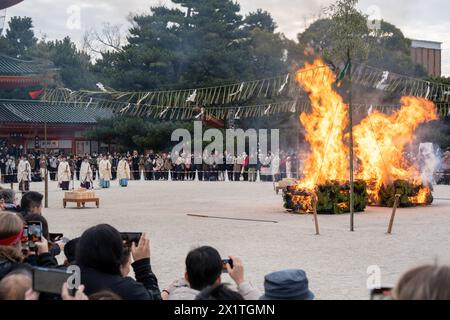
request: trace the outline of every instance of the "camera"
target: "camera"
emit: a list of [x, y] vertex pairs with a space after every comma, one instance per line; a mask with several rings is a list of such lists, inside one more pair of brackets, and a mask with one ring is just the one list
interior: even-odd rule
[[232, 259], [222, 259], [223, 268], [223, 272], [226, 273], [228, 272], [226, 266], [228, 263], [232, 269], [233, 267], [233, 263]]
[[135, 245], [136, 246], [137, 246], [142, 235], [142, 233], [140, 232], [121, 232], [120, 235], [121, 233], [122, 240], [126, 246], [131, 246], [134, 241]]

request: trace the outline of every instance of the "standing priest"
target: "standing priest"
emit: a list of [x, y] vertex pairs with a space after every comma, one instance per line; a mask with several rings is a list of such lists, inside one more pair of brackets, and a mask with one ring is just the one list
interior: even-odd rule
[[92, 187], [93, 179], [93, 171], [89, 162], [89, 161], [88, 157], [84, 157], [83, 161], [80, 165], [80, 172], [79, 172], [81, 187], [86, 189], [90, 189]]
[[58, 181], [59, 185], [62, 189], [63, 190], [69, 190], [69, 186], [71, 178], [71, 174], [70, 167], [69, 163], [66, 161], [66, 157], [62, 156], [61, 160], [58, 167]]
[[102, 188], [109, 188], [110, 186], [110, 181], [112, 177], [111, 169], [112, 167], [111, 163], [106, 155], [104, 155], [100, 161], [99, 164], [99, 168], [100, 184]]
[[19, 188], [23, 193], [29, 191], [29, 183], [31, 180], [31, 166], [28, 160], [25, 156], [26, 155], [21, 155], [20, 157], [20, 161], [17, 168], [17, 177], [19, 185]]

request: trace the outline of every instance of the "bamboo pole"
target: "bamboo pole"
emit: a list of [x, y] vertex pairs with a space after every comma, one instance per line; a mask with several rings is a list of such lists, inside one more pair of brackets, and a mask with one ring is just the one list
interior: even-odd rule
[[44, 149], [45, 159], [45, 170], [44, 189], [44, 207], [47, 208], [48, 208], [48, 172], [47, 163], [48, 159], [47, 148], [47, 124], [45, 121], [44, 130], [44, 135], [45, 145]]
[[214, 216], [195, 214], [187, 214], [187, 216], [193, 217], [204, 218], [219, 219], [226, 220], [245, 221], [255, 222], [274, 223], [278, 223], [278, 221], [268, 220], [253, 219], [241, 218], [222, 217], [218, 216]]
[[393, 208], [389, 224], [387, 233], [390, 234], [392, 233], [392, 230], [395, 216], [397, 207], [398, 207], [401, 194], [396, 194]]
[[313, 213], [314, 218], [315, 226], [316, 235], [320, 235], [319, 229], [319, 225], [317, 211], [317, 204], [318, 200], [316, 195], [315, 193], [312, 195]]
[[352, 70], [351, 61], [350, 50], [348, 50], [349, 75], [349, 158], [350, 164], [349, 162], [350, 174], [350, 229], [353, 233], [354, 229], [354, 170], [353, 161], [354, 157], [353, 142], [353, 116], [352, 93]]

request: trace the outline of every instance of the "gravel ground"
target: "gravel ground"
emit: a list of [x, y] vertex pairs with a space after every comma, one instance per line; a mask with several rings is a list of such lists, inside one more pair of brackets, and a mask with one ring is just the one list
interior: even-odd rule
[[[355, 232], [349, 232], [349, 215], [331, 216], [319, 216], [321, 235], [315, 236], [312, 215], [288, 215], [283, 209], [281, 196], [275, 194], [272, 183], [222, 182], [156, 182], [130, 181], [129, 188], [120, 188], [114, 180], [110, 189], [96, 191], [101, 200], [100, 208], [75, 209], [71, 203], [65, 210], [62, 206], [63, 191], [56, 190], [56, 182], [50, 182], [49, 208], [43, 212], [49, 222], [51, 232], [62, 232], [70, 238], [80, 235], [86, 228], [99, 223], [109, 223], [121, 231], [138, 231], [147, 233], [151, 240], [153, 268], [162, 288], [183, 275], [185, 256], [190, 249], [200, 245], [210, 245], [218, 249], [223, 256], [234, 255], [243, 258], [247, 279], [262, 290], [264, 275], [273, 271], [290, 268], [304, 268], [310, 279], [310, 286], [318, 299], [367, 299], [367, 266], [378, 265], [381, 269], [382, 285], [393, 285], [404, 271], [423, 263], [450, 263], [450, 201], [437, 199], [431, 207], [398, 209], [392, 236], [386, 235], [391, 209], [372, 207], [355, 216]], [[273, 220], [279, 223], [257, 222], [211, 219], [191, 217], [186, 214], [202, 214], [236, 218]], [[437, 198], [450, 198], [450, 186], [437, 186], [433, 195]], [[43, 191], [43, 183], [31, 183], [32, 190]], [[231, 281], [226, 274], [224, 280]]]

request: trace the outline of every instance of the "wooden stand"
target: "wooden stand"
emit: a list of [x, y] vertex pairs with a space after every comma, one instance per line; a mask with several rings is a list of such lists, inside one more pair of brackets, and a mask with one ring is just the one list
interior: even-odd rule
[[64, 198], [63, 201], [63, 206], [65, 209], [68, 202], [77, 203], [77, 208], [85, 207], [85, 203], [91, 202], [95, 202], [97, 208], [99, 208], [99, 198], [80, 199], [76, 199]]

